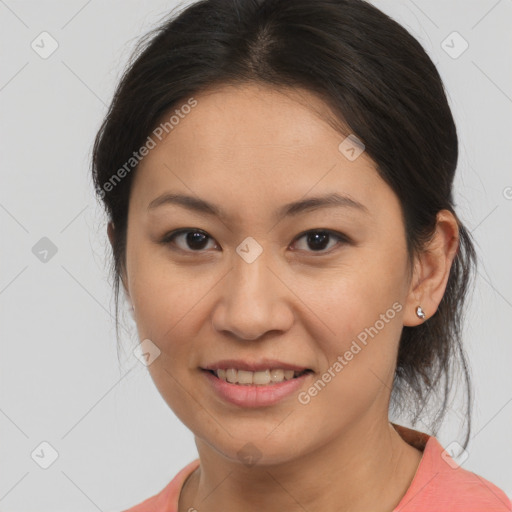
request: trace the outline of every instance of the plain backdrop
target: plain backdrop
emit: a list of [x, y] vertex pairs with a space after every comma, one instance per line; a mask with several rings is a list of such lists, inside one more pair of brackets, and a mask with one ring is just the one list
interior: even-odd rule
[[[0, 60], [1, 155], [0, 208], [0, 511], [11, 512], [122, 510], [143, 500], [162, 489], [181, 468], [197, 456], [193, 437], [163, 401], [143, 365], [139, 364], [128, 349], [135, 342], [133, 325], [127, 320], [120, 365], [116, 349], [113, 294], [109, 278], [106, 221], [94, 196], [89, 170], [91, 144], [135, 42], [177, 4], [170, 0], [110, 0], [34, 1], [0, 0]], [[457, 124], [460, 141], [460, 158], [455, 193], [457, 211], [476, 239], [481, 262], [465, 329], [465, 341], [476, 389], [473, 433], [463, 467], [482, 475], [512, 496], [512, 347], [509, 321], [512, 316], [512, 234], [510, 224], [512, 210], [511, 133], [512, 93], [512, 1], [379, 0], [373, 3], [405, 26], [421, 42], [441, 72]], [[457, 415], [450, 415], [438, 437], [443, 446], [462, 438]], [[45, 51], [58, 44], [53, 54], [42, 58], [39, 37], [46, 37]]]

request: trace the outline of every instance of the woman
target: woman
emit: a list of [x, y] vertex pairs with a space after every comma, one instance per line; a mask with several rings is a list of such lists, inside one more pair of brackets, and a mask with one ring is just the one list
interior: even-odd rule
[[[112, 246], [117, 300], [120, 285], [131, 302], [141, 344], [140, 354], [165, 402], [194, 434], [199, 457], [183, 468], [161, 492], [132, 508], [129, 512], [240, 511], [511, 511], [512, 506], [505, 493], [490, 482], [458, 465], [455, 452], [466, 449], [470, 431], [470, 381], [460, 334], [462, 312], [476, 259], [471, 237], [455, 213], [452, 192], [458, 153], [457, 133], [438, 72], [421, 46], [405, 29], [371, 5], [360, 0], [202, 0], [166, 21], [136, 56], [121, 82], [94, 145], [93, 180], [109, 216], [108, 235]], [[468, 430], [462, 447], [456, 441], [444, 448], [434, 436], [390, 422], [390, 411], [429, 421], [434, 434], [446, 410], [456, 362], [464, 369]]]

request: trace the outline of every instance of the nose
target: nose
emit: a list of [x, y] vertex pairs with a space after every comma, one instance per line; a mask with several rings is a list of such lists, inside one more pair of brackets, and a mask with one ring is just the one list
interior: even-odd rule
[[286, 332], [292, 326], [294, 319], [291, 301], [292, 293], [284, 283], [272, 265], [262, 254], [250, 264], [236, 254], [232, 270], [227, 274], [221, 294], [215, 308], [212, 321], [215, 329], [240, 339], [250, 341], [262, 338], [270, 331]]

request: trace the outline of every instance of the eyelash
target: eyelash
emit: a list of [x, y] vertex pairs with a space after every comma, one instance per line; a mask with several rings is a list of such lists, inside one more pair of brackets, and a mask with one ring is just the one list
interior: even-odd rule
[[[349, 237], [339, 232], [327, 229], [317, 228], [319, 229], [308, 230], [298, 235], [294, 240], [294, 243], [309, 234], [323, 233], [338, 239], [338, 244], [327, 251], [305, 251], [313, 254], [324, 255], [328, 255], [332, 253], [340, 243], [347, 244], [353, 243]], [[212, 241], [214, 239], [201, 229], [191, 228], [183, 228], [181, 229], [175, 230], [165, 235], [161, 242], [163, 245], [175, 245], [174, 240], [180, 235], [190, 233], [198, 233], [202, 234]], [[198, 250], [188, 250], [172, 247], [172, 250], [174, 250], [186, 253], [196, 253], [200, 254], [206, 251], [204, 249]]]

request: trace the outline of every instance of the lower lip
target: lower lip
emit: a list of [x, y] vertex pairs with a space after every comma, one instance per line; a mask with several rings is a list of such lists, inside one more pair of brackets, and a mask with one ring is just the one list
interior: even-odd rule
[[298, 391], [310, 377], [313, 373], [307, 372], [299, 377], [278, 383], [263, 385], [240, 385], [231, 383], [219, 378], [207, 370], [202, 370], [208, 380], [218, 395], [226, 401], [239, 406], [249, 408], [263, 407], [273, 405], [288, 396]]

